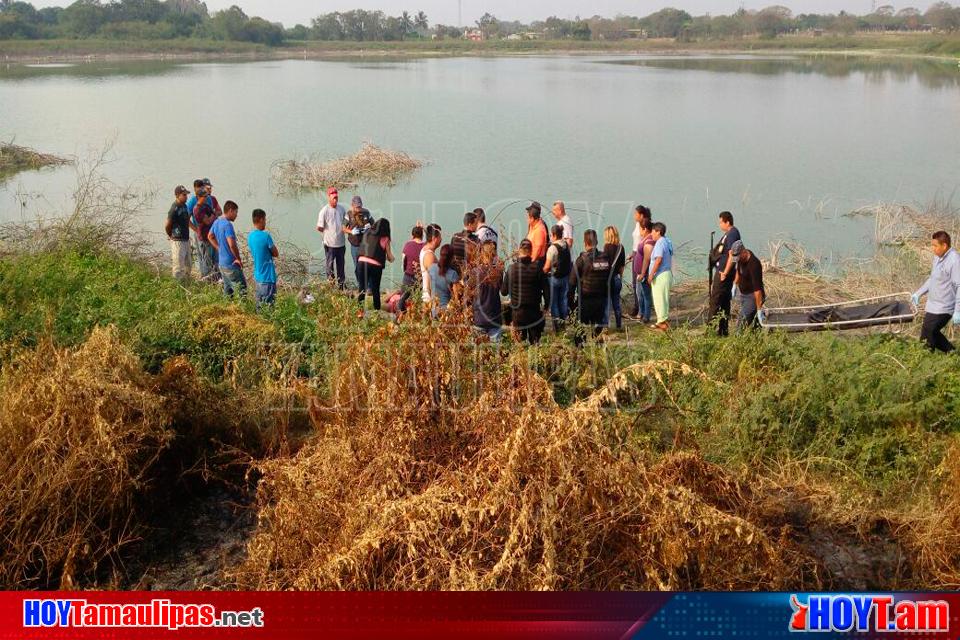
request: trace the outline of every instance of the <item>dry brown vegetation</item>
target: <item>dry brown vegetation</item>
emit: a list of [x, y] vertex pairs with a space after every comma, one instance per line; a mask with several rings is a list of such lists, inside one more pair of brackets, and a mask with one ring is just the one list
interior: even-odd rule
[[[396, 341], [381, 335], [359, 346], [366, 357], [344, 361], [335, 378], [339, 381], [330, 405], [313, 410], [317, 438], [295, 456], [262, 464], [260, 531], [250, 544], [248, 561], [233, 576], [241, 587], [263, 589], [751, 589], [819, 585], [815, 563], [789, 541], [789, 526], [765, 520], [750, 489], [731, 475], [691, 453], [680, 453], [653, 463], [618, 446], [603, 413], [639, 379], [703, 375], [681, 364], [653, 362], [631, 368], [586, 400], [564, 410], [555, 404], [545, 382], [503, 351], [450, 348], [428, 328], [420, 328]], [[465, 381], [454, 373], [469, 364], [477, 376]]]
[[136, 496], [143, 491], [151, 465], [173, 438], [172, 417], [165, 397], [112, 330], [96, 330], [85, 345], [75, 350], [58, 350], [48, 343], [24, 354], [3, 370], [0, 409], [0, 491], [5, 497], [0, 506], [0, 583], [10, 586], [58, 580], [61, 587], [71, 587], [140, 533], [134, 510]]
[[276, 163], [273, 168], [274, 183], [282, 190], [295, 191], [325, 189], [332, 187], [340, 189], [351, 188], [361, 184], [375, 184], [392, 186], [422, 167], [423, 162], [403, 152], [384, 149], [370, 143], [364, 143], [360, 151], [353, 155], [322, 162], [314, 159], [284, 161]]
[[45, 154], [23, 146], [16, 145], [12, 143], [0, 143], [0, 179], [24, 171], [40, 169], [49, 166], [60, 166], [71, 163], [69, 159], [64, 158], [50, 154]]

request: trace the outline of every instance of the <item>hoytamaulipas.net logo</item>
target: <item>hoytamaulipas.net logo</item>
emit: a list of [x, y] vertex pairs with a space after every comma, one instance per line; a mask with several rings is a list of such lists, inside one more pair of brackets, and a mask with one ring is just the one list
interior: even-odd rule
[[853, 632], [932, 633], [949, 631], [950, 612], [949, 603], [941, 600], [914, 600], [886, 595], [809, 595], [803, 600], [796, 593], [789, 598], [793, 612], [788, 628], [793, 632]]
[[155, 599], [145, 603], [121, 603], [115, 604], [93, 603], [80, 599], [25, 599], [23, 605], [23, 627], [28, 628], [58, 627], [63, 628], [162, 628], [173, 630], [184, 628], [260, 628], [264, 626], [264, 613], [259, 607], [241, 611], [219, 611], [211, 604], [182, 604], [163, 599]]

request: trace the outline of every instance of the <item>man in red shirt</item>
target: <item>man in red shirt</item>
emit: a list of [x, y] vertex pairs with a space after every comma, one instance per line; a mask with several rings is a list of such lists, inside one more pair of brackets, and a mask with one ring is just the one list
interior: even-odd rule
[[532, 243], [531, 261], [537, 264], [541, 270], [545, 262], [546, 254], [549, 242], [546, 224], [542, 221], [541, 216], [542, 207], [539, 202], [534, 201], [526, 209], [528, 221], [528, 230], [527, 239]]

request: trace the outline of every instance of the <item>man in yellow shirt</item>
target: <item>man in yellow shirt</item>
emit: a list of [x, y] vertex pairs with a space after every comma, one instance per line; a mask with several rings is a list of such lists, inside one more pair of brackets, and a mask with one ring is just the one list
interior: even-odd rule
[[539, 202], [534, 201], [526, 209], [528, 221], [528, 232], [527, 239], [532, 243], [531, 261], [536, 264], [542, 270], [545, 262], [546, 254], [549, 242], [546, 224], [542, 221], [541, 216], [542, 207]]

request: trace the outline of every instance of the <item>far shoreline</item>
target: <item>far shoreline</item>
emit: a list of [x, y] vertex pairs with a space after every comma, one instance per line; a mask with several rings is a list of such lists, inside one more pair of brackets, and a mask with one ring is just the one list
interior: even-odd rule
[[53, 64], [60, 63], [162, 61], [183, 62], [226, 60], [236, 61], [357, 58], [402, 59], [461, 57], [623, 55], [795, 55], [887, 57], [949, 62], [960, 60], [960, 36], [921, 34], [859, 34], [852, 36], [791, 36], [768, 40], [754, 38], [735, 40], [692, 42], [679, 42], [672, 40], [570, 41], [491, 41], [479, 43], [462, 41], [340, 42], [316, 41], [292, 42], [278, 48], [242, 43], [193, 40], [152, 41], [61, 40], [51, 41], [0, 41], [0, 64]]

